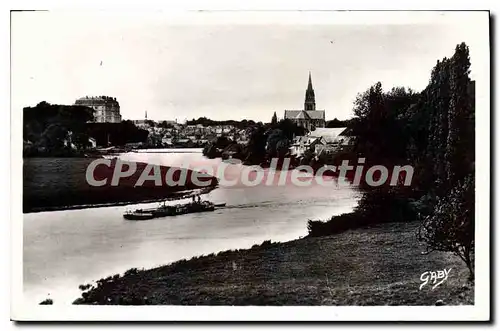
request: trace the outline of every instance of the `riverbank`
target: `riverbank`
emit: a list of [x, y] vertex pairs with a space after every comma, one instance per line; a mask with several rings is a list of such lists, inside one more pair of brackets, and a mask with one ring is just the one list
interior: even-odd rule
[[[82, 297], [74, 302], [81, 304], [128, 304], [218, 305], [432, 305], [439, 303], [450, 305], [473, 304], [473, 286], [467, 283], [468, 272], [464, 264], [456, 257], [448, 253], [436, 252], [426, 255], [420, 254], [424, 249], [417, 240], [415, 234], [419, 223], [387, 223], [349, 231], [333, 236], [304, 238], [283, 243], [266, 242], [246, 250], [232, 250], [176, 262], [172, 264], [148, 270], [129, 269], [123, 276], [117, 275], [101, 280], [93, 287], [83, 287]], [[437, 270], [451, 269], [447, 280], [433, 290], [429, 284], [419, 291], [421, 273]]]
[[[114, 186], [110, 184], [117, 159], [111, 161], [111, 166], [102, 164], [96, 167], [94, 174], [96, 180], [106, 179], [105, 186], [92, 186], [87, 182], [86, 173], [88, 166], [97, 158], [24, 158], [23, 163], [23, 213], [97, 207], [128, 204], [142, 202], [151, 202], [183, 195], [187, 191], [201, 188], [192, 182], [192, 170], [185, 169], [186, 177], [185, 183], [173, 186], [164, 184], [157, 186], [150, 180], [139, 186], [135, 186], [148, 163], [136, 162], [136, 171], [130, 176], [121, 178], [118, 185]], [[218, 185], [218, 180], [214, 177], [198, 173], [198, 177], [201, 182], [208, 182], [207, 189], [214, 188]], [[164, 179], [167, 172], [171, 168], [175, 169], [172, 176], [175, 181], [179, 179], [181, 169], [176, 167], [160, 166], [161, 178]]]

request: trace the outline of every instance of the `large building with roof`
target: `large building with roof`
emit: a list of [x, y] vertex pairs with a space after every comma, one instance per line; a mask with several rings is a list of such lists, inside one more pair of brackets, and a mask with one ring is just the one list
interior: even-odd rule
[[305, 96], [304, 109], [298, 110], [285, 110], [284, 118], [292, 121], [308, 130], [313, 130], [316, 128], [320, 128], [325, 127], [326, 122], [325, 119], [325, 110], [316, 110], [315, 94], [313, 89], [312, 84], [311, 74], [309, 73], [308, 87], [307, 87]]
[[350, 148], [354, 142], [354, 138], [348, 131], [346, 127], [339, 128], [317, 128], [309, 133], [305, 136], [296, 136], [293, 140], [290, 149], [291, 154], [297, 156], [302, 156], [306, 150], [313, 150], [318, 156], [322, 153], [339, 152]]
[[77, 99], [74, 105], [79, 105], [86, 106], [90, 108], [94, 109], [94, 122], [101, 123], [120, 123], [122, 119], [120, 112], [120, 107], [118, 102], [116, 98], [105, 96], [91, 97], [88, 96]]

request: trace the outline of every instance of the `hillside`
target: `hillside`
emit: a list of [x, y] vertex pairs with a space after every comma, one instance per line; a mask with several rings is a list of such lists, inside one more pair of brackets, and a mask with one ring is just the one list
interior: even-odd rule
[[[473, 287], [466, 283], [467, 271], [464, 264], [456, 257], [447, 253], [435, 252], [429, 255], [421, 255], [422, 248], [414, 236], [419, 223], [388, 223], [368, 228], [353, 230], [334, 236], [314, 238], [305, 238], [283, 243], [266, 243], [248, 250], [227, 251], [202, 257], [179, 261], [170, 265], [148, 270], [128, 270], [125, 276], [116, 276], [98, 282], [99, 286], [89, 289], [74, 303], [87, 304], [133, 304], [216, 305], [434, 305], [440, 299], [447, 305], [473, 304]], [[437, 271], [451, 268], [448, 279], [433, 290], [429, 285], [419, 290], [421, 274], [426, 271]]]

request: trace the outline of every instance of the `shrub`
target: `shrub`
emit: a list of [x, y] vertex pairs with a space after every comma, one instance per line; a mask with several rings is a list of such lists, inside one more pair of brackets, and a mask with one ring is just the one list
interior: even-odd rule
[[474, 188], [474, 177], [471, 175], [454, 187], [448, 195], [438, 200], [433, 213], [424, 219], [419, 230], [418, 237], [421, 241], [425, 241], [427, 245], [428, 253], [436, 250], [453, 252], [464, 261], [470, 272], [470, 279], [473, 280], [474, 276], [474, 229], [475, 225], [474, 212], [475, 195]]
[[261, 247], [268, 247], [272, 246], [272, 244], [271, 240], [265, 240], [267, 241], [263, 241], [261, 245]]
[[370, 218], [370, 223], [402, 222], [416, 220], [417, 218], [417, 213], [410, 200], [399, 192], [382, 188], [368, 191], [362, 198], [354, 212], [364, 218]]
[[308, 230], [309, 236], [317, 237], [318, 236], [324, 236], [341, 233], [350, 229], [354, 229], [366, 226], [372, 224], [391, 222], [405, 222], [417, 219], [417, 213], [415, 208], [409, 199], [394, 191], [383, 189], [375, 189], [365, 193], [359, 204], [352, 213], [350, 213], [334, 216], [327, 222], [309, 220], [308, 225]]
[[138, 269], [136, 268], [132, 268], [128, 270], [124, 273], [124, 276], [129, 276], [138, 274]]
[[359, 217], [356, 213], [347, 213], [337, 216], [333, 216], [330, 220], [326, 222], [309, 220], [307, 225], [308, 231], [309, 236], [314, 237], [325, 236], [340, 233], [350, 229], [356, 228], [362, 226], [364, 219]]
[[81, 284], [80, 286], [79, 284], [79, 289], [82, 291], [86, 291], [90, 289], [93, 286], [90, 284]]
[[252, 249], [263, 248], [267, 248], [273, 246], [273, 242], [272, 244], [271, 240], [267, 240], [263, 241], [259, 246], [259, 244], [255, 244], [250, 248]]

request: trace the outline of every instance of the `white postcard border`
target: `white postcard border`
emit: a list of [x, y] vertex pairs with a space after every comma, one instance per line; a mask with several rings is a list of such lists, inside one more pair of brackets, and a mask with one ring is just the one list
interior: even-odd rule
[[[11, 269], [11, 318], [15, 320], [91, 320], [148, 321], [183, 320], [187, 321], [248, 320], [270, 321], [283, 320], [305, 321], [310, 320], [364, 321], [401, 320], [449, 320], [460, 321], [489, 319], [490, 315], [490, 183], [490, 78], [489, 24], [487, 12], [466, 13], [462, 12], [431, 13], [421, 12], [360, 12], [356, 13], [340, 12], [230, 12], [211, 14], [198, 14], [212, 17], [203, 20], [203, 24], [213, 24], [207, 22], [212, 19], [230, 24], [235, 24], [249, 21], [264, 24], [276, 22], [283, 24], [318, 24], [332, 19], [331, 15], [336, 16], [339, 22], [353, 22], [353, 17], [360, 22], [372, 24], [394, 22], [402, 23], [409, 19], [413, 24], [424, 23], [430, 20], [441, 19], [445, 20], [454, 15], [461, 15], [469, 17], [476, 22], [470, 27], [477, 30], [478, 38], [483, 39], [484, 49], [474, 51], [481, 56], [473, 60], [476, 72], [476, 218], [476, 267], [475, 306], [411, 307], [402, 306], [388, 307], [332, 307], [328, 306], [308, 307], [252, 307], [156, 306], [141, 307], [75, 306], [52, 306], [28, 305], [22, 301], [22, 249], [23, 245], [22, 216], [22, 126], [22, 112], [18, 110], [11, 110]], [[195, 13], [184, 14], [175, 13], [175, 20], [197, 20]]]

